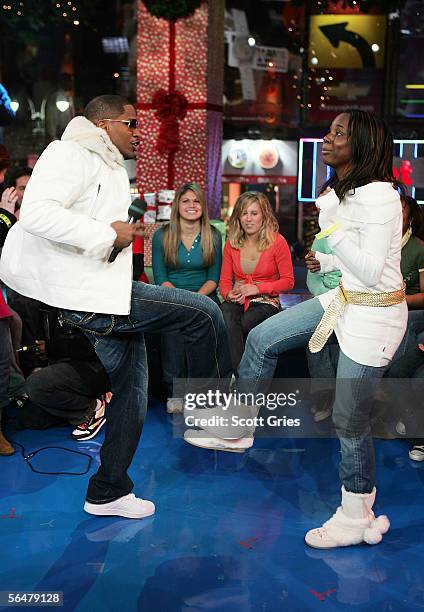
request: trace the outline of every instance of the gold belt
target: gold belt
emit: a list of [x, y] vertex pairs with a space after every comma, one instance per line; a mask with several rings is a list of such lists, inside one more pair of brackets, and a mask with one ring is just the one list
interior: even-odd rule
[[331, 334], [333, 333], [335, 326], [347, 303], [357, 305], [373, 307], [388, 307], [405, 301], [405, 283], [401, 289], [390, 292], [373, 292], [351, 291], [346, 290], [340, 281], [338, 290], [335, 296], [326, 309], [308, 344], [311, 353], [317, 353], [323, 348]]

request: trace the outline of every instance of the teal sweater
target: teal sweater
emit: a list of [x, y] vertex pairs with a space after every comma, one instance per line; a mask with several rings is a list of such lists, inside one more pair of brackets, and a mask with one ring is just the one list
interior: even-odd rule
[[[340, 270], [333, 270], [335, 271], [324, 273], [312, 273], [308, 271], [307, 276], [307, 286], [310, 292], [315, 296], [320, 295], [328, 291], [337, 287], [342, 275]], [[326, 254], [332, 254], [332, 250], [329, 245], [326, 238], [318, 239], [315, 239], [310, 250], [320, 252]]]
[[212, 265], [208, 267], [203, 264], [203, 252], [200, 241], [201, 235], [197, 236], [189, 252], [181, 241], [178, 251], [178, 267], [175, 268], [167, 266], [164, 259], [163, 244], [163, 228], [159, 228], [154, 234], [152, 244], [152, 264], [154, 279], [156, 284], [160, 285], [166, 282], [172, 283], [175, 287], [197, 292], [203, 286], [205, 282], [209, 280], [218, 284], [219, 280], [222, 260], [222, 241], [221, 236], [218, 230], [212, 228], [214, 239], [214, 261]]

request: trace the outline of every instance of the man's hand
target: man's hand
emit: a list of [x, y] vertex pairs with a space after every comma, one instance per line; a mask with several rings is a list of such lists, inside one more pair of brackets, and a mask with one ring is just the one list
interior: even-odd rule
[[321, 266], [321, 265], [318, 259], [316, 259], [314, 251], [310, 251], [305, 255], [305, 260], [306, 266], [310, 272], [315, 273], [320, 272]]
[[18, 196], [15, 187], [11, 187], [6, 189], [5, 189], [2, 195], [1, 200], [1, 207], [14, 215], [17, 199], [18, 201]]
[[116, 221], [110, 224], [115, 231], [117, 235], [113, 246], [119, 249], [122, 249], [128, 246], [132, 243], [136, 236], [143, 236], [143, 231], [144, 227], [141, 221], [137, 221], [136, 223], [130, 224], [126, 222], [120, 221]]
[[36, 353], [38, 354], [45, 355], [46, 353], [46, 344], [44, 340], [36, 340], [37, 350], [36, 348]]

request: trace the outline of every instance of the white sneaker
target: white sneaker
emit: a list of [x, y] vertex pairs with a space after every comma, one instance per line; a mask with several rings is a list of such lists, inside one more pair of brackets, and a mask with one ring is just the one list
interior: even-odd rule
[[253, 446], [254, 437], [250, 436], [237, 439], [223, 439], [212, 437], [207, 437], [206, 431], [201, 431], [189, 429], [184, 432], [184, 440], [194, 446], [207, 449], [241, 453]]
[[406, 435], [406, 429], [405, 425], [402, 421], [398, 421], [396, 425], [396, 431], [398, 434], [403, 436]]
[[329, 408], [319, 409], [315, 410], [315, 413], [313, 413], [313, 418], [314, 422], [320, 422], [327, 419], [328, 418], [332, 415], [332, 407], [327, 407]]
[[182, 414], [184, 411], [184, 403], [182, 398], [168, 398], [167, 401], [166, 407], [167, 413], [172, 414]]
[[418, 461], [424, 461], [424, 446], [418, 445], [420, 446], [416, 445], [412, 447], [412, 448], [409, 452], [409, 457], [411, 460]]
[[89, 502], [85, 502], [84, 509], [89, 514], [100, 516], [122, 516], [128, 518], [141, 519], [153, 515], [155, 512], [155, 506], [152, 502], [138, 498], [133, 494], [129, 494], [111, 502], [98, 504], [94, 504]]

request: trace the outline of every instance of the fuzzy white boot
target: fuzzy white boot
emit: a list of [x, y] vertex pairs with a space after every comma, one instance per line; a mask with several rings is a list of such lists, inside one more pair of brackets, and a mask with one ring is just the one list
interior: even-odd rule
[[314, 548], [333, 548], [354, 545], [364, 542], [371, 544], [377, 544], [382, 540], [382, 536], [389, 530], [390, 523], [386, 515], [376, 518], [372, 510], [376, 494], [375, 486], [371, 494], [357, 494], [346, 491], [343, 485], [342, 490], [342, 504], [338, 508], [335, 514], [319, 528], [310, 530], [305, 537], [305, 543]]

